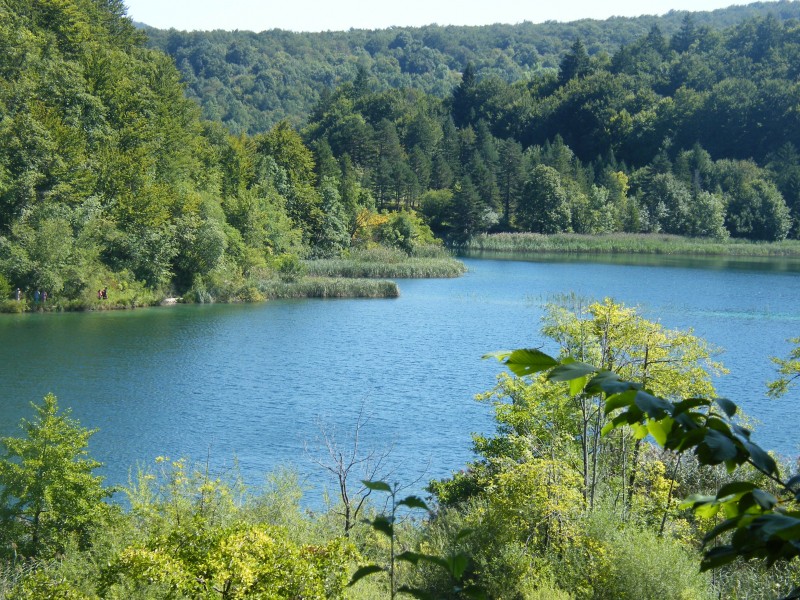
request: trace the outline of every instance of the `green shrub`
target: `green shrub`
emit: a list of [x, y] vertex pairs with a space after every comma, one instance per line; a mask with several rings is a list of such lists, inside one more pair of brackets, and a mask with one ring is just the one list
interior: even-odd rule
[[29, 306], [26, 300], [22, 300], [18, 301], [14, 300], [2, 300], [0, 303], [0, 313], [21, 313], [29, 310]]

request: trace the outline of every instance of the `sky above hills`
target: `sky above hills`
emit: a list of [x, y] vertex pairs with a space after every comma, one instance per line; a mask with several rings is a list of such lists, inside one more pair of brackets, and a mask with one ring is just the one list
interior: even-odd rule
[[126, 0], [128, 15], [135, 21], [162, 29], [197, 30], [211, 30], [215, 29], [260, 31], [277, 28], [295, 31], [314, 31], [358, 29], [381, 29], [393, 26], [418, 26], [436, 23], [442, 25], [483, 25], [495, 23], [543, 22], [549, 20], [566, 22], [585, 18], [604, 19], [614, 16], [662, 15], [672, 10], [704, 11], [745, 4], [750, 1], [720, 0], [650, 0], [646, 3], [639, 0], [563, 0], [548, 1], [536, 0], [414, 0], [389, 1], [339, 0], [291, 0], [280, 2], [272, 0]]

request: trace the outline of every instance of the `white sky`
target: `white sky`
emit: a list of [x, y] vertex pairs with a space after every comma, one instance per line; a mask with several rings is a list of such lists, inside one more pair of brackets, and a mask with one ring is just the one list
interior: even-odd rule
[[128, 15], [135, 21], [163, 29], [173, 28], [181, 30], [210, 30], [215, 29], [260, 31], [276, 28], [295, 31], [314, 31], [358, 29], [381, 29], [393, 26], [419, 26], [434, 23], [442, 25], [483, 25], [495, 23], [543, 22], [549, 20], [566, 22], [584, 18], [601, 19], [617, 16], [661, 15], [673, 10], [703, 11], [750, 3], [751, 0], [574, 0], [351, 0], [286, 0], [279, 2], [272, 0], [126, 0]]

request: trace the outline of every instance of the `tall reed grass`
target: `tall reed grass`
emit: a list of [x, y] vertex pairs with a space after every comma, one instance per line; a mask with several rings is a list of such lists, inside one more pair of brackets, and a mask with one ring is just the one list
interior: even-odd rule
[[465, 250], [472, 251], [514, 253], [568, 253], [589, 252], [593, 253], [698, 255], [717, 256], [771, 256], [800, 257], [800, 240], [786, 240], [779, 242], [756, 242], [744, 240], [730, 240], [720, 241], [711, 239], [693, 238], [662, 234], [625, 234], [619, 233], [603, 235], [560, 234], [550, 235], [530, 233], [501, 233], [477, 236], [466, 245]]
[[364, 278], [448, 278], [458, 277], [466, 271], [465, 265], [453, 257], [449, 251], [440, 247], [431, 246], [418, 249], [411, 257], [399, 250], [382, 247], [352, 251], [347, 257], [341, 258], [306, 261], [306, 268], [309, 275], [325, 277]]
[[294, 282], [285, 282], [278, 280], [270, 280], [262, 282], [259, 286], [259, 290], [265, 299], [323, 298], [395, 298], [399, 296], [399, 288], [395, 282], [383, 280], [316, 277], [308, 277]]

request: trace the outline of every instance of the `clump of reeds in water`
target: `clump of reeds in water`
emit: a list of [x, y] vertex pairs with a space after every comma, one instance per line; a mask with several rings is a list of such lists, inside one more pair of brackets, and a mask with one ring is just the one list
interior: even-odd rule
[[259, 290], [266, 299], [323, 298], [395, 298], [399, 296], [399, 289], [395, 282], [386, 280], [319, 277], [308, 277], [292, 282], [286, 282], [278, 280], [265, 281], [259, 286]]
[[415, 250], [411, 256], [401, 250], [380, 246], [372, 248], [352, 250], [347, 257], [306, 261], [307, 273], [314, 276], [356, 278], [445, 278], [458, 277], [465, 272], [466, 268], [462, 262], [454, 258], [448, 250], [437, 246], [425, 246]]
[[564, 234], [547, 235], [532, 233], [500, 233], [476, 236], [464, 248], [469, 251], [513, 253], [594, 253], [699, 255], [716, 256], [800, 256], [800, 240], [786, 240], [778, 242], [758, 242], [738, 239], [718, 240], [707, 238], [693, 238], [664, 234], [629, 234], [619, 233], [598, 235]]

